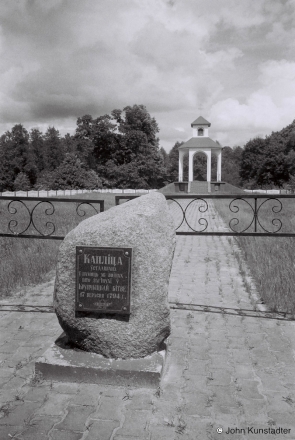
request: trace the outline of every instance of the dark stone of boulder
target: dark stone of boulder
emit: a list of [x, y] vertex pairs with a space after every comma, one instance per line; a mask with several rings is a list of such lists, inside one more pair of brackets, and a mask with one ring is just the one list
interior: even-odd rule
[[[168, 301], [168, 286], [175, 244], [175, 233], [173, 220], [169, 212], [165, 197], [157, 191], [112, 208], [103, 213], [94, 216], [82, 222], [67, 235], [60, 247], [57, 268], [54, 297], [54, 307], [61, 326], [67, 335], [71, 343], [83, 350], [100, 354], [108, 358], [138, 358], [147, 356], [160, 349], [163, 342], [170, 334], [170, 313]], [[103, 315], [94, 313], [87, 317], [75, 317], [75, 295], [76, 275], [75, 271], [76, 257], [76, 246], [126, 247], [133, 248], [132, 262], [131, 313], [127, 318], [120, 315]]]

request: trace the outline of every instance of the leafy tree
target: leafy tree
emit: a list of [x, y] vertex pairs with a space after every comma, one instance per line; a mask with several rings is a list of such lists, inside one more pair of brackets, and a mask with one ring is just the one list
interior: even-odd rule
[[122, 116], [123, 111], [119, 110], [115, 110], [111, 113], [113, 117], [119, 125], [119, 131], [126, 134], [131, 131], [138, 131], [143, 133], [146, 135], [148, 144], [158, 148], [158, 143], [159, 141], [156, 135], [159, 131], [159, 129], [155, 118], [152, 118], [144, 105], [134, 105], [133, 107], [129, 106], [125, 107], [123, 110], [125, 113], [125, 120]]
[[111, 116], [107, 115], [101, 116], [95, 119], [93, 119], [91, 115], [87, 115], [78, 118], [75, 138], [77, 139], [77, 152], [80, 157], [85, 158], [90, 166], [94, 168], [97, 163], [105, 165], [108, 160], [112, 159], [112, 155], [117, 147], [115, 139], [116, 137], [115, 133], [116, 125], [111, 122]]
[[51, 190], [53, 186], [54, 178], [54, 171], [43, 170], [38, 176], [37, 179], [36, 183], [33, 187], [37, 190]]
[[31, 186], [30, 181], [28, 177], [25, 173], [20, 172], [15, 179], [14, 184], [14, 190], [17, 191], [26, 191], [30, 190]]
[[169, 182], [173, 182], [178, 181], [178, 175], [179, 169], [178, 171], [179, 165], [179, 147], [184, 143], [182, 142], [176, 142], [168, 154], [169, 159], [168, 174], [168, 178]]
[[221, 176], [223, 181], [227, 182], [235, 186], [241, 186], [240, 170], [240, 166], [243, 150], [240, 146], [232, 148], [230, 147], [224, 147], [222, 151], [222, 174]]
[[0, 191], [2, 192], [5, 190], [13, 190], [13, 185], [15, 177], [14, 171], [11, 165], [12, 157], [11, 151], [9, 151], [6, 140], [6, 136], [2, 135], [0, 139]]
[[44, 140], [42, 132], [35, 128], [32, 128], [29, 135], [30, 139], [29, 138], [30, 142], [31, 150], [33, 153], [35, 160], [35, 164], [39, 172], [43, 170], [45, 167], [46, 161], [46, 157]]
[[[166, 174], [162, 156], [159, 150], [157, 134], [158, 128], [156, 121], [149, 114], [143, 105], [135, 105], [132, 107], [128, 106], [121, 110], [116, 109], [109, 115], [105, 115], [94, 119], [89, 114], [78, 119], [76, 132], [77, 146], [77, 153], [80, 158], [82, 153], [90, 167], [97, 171], [106, 185], [135, 187], [144, 184], [150, 187], [159, 187], [165, 178]], [[142, 167], [143, 162], [146, 166]]]
[[263, 161], [265, 154], [266, 142], [261, 138], [257, 137], [257, 138], [252, 139], [246, 144], [242, 153], [241, 160], [240, 171], [240, 175], [243, 185], [250, 181], [256, 181], [258, 170], [262, 161]]
[[162, 156], [163, 164], [166, 170], [168, 170], [169, 166], [169, 156], [165, 149], [162, 146], [159, 151], [160, 151], [160, 155]]
[[92, 189], [101, 187], [101, 182], [97, 174], [92, 170], [88, 171], [83, 163], [75, 154], [67, 153], [64, 160], [58, 168], [53, 172], [53, 176], [52, 189]]
[[285, 182], [289, 181], [289, 169], [287, 161], [287, 157], [281, 152], [278, 153], [276, 149], [270, 147], [266, 149], [266, 154], [258, 168], [257, 172], [256, 181], [259, 186], [271, 186], [275, 185], [281, 188]]
[[25, 166], [27, 162], [27, 158], [29, 139], [29, 135], [26, 129], [20, 124], [16, 124], [9, 133], [9, 131], [4, 134], [3, 142], [5, 147], [4, 147], [15, 176], [19, 173], [23, 171]]
[[[78, 146], [77, 148], [78, 141], [76, 138], [68, 133], [62, 138], [61, 139], [62, 145], [62, 149], [65, 155], [66, 153], [77, 154], [78, 156]], [[82, 153], [80, 157], [80, 154], [79, 157], [82, 161]]]
[[46, 158], [45, 167], [46, 170], [51, 171], [57, 168], [61, 163], [63, 161], [64, 155], [63, 147], [60, 136], [59, 131], [52, 127], [48, 127], [48, 128], [44, 136], [45, 158]]

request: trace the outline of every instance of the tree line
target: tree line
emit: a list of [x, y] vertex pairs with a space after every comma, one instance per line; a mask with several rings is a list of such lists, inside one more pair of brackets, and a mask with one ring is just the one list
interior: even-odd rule
[[[0, 137], [0, 191], [9, 190], [56, 189], [135, 188], [159, 188], [170, 182], [178, 181], [178, 147], [183, 144], [177, 141], [169, 153], [159, 146], [158, 124], [143, 105], [126, 106], [122, 111], [117, 109], [108, 114], [94, 118], [90, 114], [78, 118], [75, 134], [62, 136], [55, 127], [49, 127], [44, 134], [36, 128], [27, 131], [22, 124], [17, 124]], [[222, 153], [222, 180], [237, 186], [250, 188], [259, 187], [282, 187], [295, 181], [295, 120], [291, 125], [265, 138], [256, 138], [249, 141], [244, 147], [224, 147]], [[207, 167], [205, 154], [197, 154], [194, 159], [194, 180], [205, 180]], [[212, 163], [212, 180], [216, 179], [216, 159], [213, 154]], [[188, 180], [188, 157], [184, 158], [184, 180]]]
[[159, 140], [157, 136], [159, 130], [155, 119], [151, 117], [144, 105], [127, 106], [122, 110], [115, 110], [108, 114], [94, 118], [90, 115], [85, 115], [77, 119], [77, 127], [74, 135], [67, 134], [62, 137], [58, 130], [50, 126], [44, 134], [35, 127], [28, 132], [20, 123], [15, 126], [0, 137], [0, 191], [6, 190], [31, 189], [77, 189], [82, 188], [91, 189], [103, 187], [134, 188], [158, 188], [164, 185], [167, 178], [167, 170], [165, 164], [166, 152], [159, 147]]

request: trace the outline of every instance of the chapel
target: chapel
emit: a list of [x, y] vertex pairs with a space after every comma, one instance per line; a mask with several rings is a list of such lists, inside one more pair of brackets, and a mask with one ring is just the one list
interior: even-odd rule
[[[193, 158], [196, 153], [201, 152], [205, 154], [207, 158], [207, 174], [206, 179], [209, 184], [213, 183], [219, 187], [221, 182], [221, 163], [222, 147], [209, 137], [209, 128], [212, 124], [200, 115], [195, 121], [190, 124], [193, 130], [193, 136], [187, 141], [179, 147], [179, 183], [183, 181], [183, 159], [185, 154], [188, 153], [189, 157], [189, 163], [188, 182], [189, 184], [194, 181], [193, 168]], [[213, 154], [217, 157], [217, 181], [212, 183], [211, 176], [211, 160]]]

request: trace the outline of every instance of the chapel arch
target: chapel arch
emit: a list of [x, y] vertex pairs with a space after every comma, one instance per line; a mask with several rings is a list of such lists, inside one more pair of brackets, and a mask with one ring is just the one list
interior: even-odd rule
[[217, 173], [216, 171], [217, 182], [221, 182], [221, 157], [222, 147], [211, 139], [208, 135], [209, 128], [212, 124], [201, 116], [190, 125], [193, 129], [193, 137], [179, 147], [179, 182], [183, 182], [183, 160], [185, 153], [189, 153], [189, 164], [188, 181], [193, 182], [193, 159], [195, 154], [199, 152], [205, 153], [207, 157], [207, 173], [206, 178], [207, 182], [211, 182], [211, 164], [213, 155], [217, 157]]

